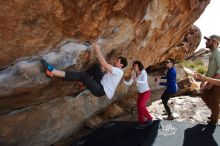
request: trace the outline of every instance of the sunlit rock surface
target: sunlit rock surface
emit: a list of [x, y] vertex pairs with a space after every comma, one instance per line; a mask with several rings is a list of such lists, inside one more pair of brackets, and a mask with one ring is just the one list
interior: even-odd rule
[[[146, 67], [162, 61], [167, 57], [184, 57], [192, 52], [200, 41], [198, 31], [192, 26], [206, 8], [210, 1], [208, 0], [180, 0], [176, 1], [164, 0], [138, 0], [134, 1], [122, 0], [121, 1], [115, 0], [110, 1], [102, 0], [97, 1], [93, 0], [89, 1], [77, 0], [50, 0], [38, 1], [17, 0], [13, 1], [1, 1], [0, 4], [0, 73], [0, 110], [1, 116], [0, 121], [1, 125], [0, 140], [1, 145], [48, 145], [69, 134], [82, 124], [82, 121], [94, 113], [104, 108], [108, 104], [98, 105], [107, 102], [106, 98], [100, 99], [95, 105], [95, 109], [89, 101], [88, 106], [78, 106], [79, 110], [86, 109], [91, 114], [83, 115], [78, 113], [70, 114], [69, 111], [76, 111], [73, 106], [67, 106], [75, 103], [74, 99], [65, 106], [57, 110], [61, 111], [68, 118], [80, 117], [80, 122], [73, 123], [69, 123], [72, 127], [65, 131], [66, 124], [59, 124], [63, 119], [62, 115], [57, 117], [59, 119], [45, 125], [45, 120], [51, 120], [47, 113], [53, 113], [53, 109], [45, 108], [51, 105], [52, 101], [60, 100], [66, 96], [75, 96], [81, 91], [76, 86], [75, 82], [63, 82], [62, 79], [50, 79], [45, 76], [43, 69], [40, 63], [40, 59], [43, 58], [59, 69], [82, 71], [89, 67], [97, 59], [86, 43], [96, 40], [101, 44], [102, 51], [107, 60], [111, 62], [119, 55], [125, 56], [129, 59], [129, 63], [137, 59], [142, 61]], [[121, 97], [126, 91], [123, 86], [119, 86], [117, 93], [115, 97]], [[56, 135], [50, 127], [54, 123], [58, 122], [59, 128], [56, 128]], [[60, 107], [63, 104], [58, 102], [56, 107]], [[17, 132], [17, 129], [22, 129], [24, 133]], [[129, 66], [124, 74], [129, 74]], [[174, 46], [180, 46], [181, 42], [184, 42], [179, 49]], [[37, 113], [34, 109], [40, 106]], [[96, 98], [88, 94], [88, 98]], [[79, 103], [83, 103], [83, 99], [81, 99]], [[33, 113], [37, 115], [33, 119]], [[25, 134], [30, 131], [34, 133]], [[28, 143], [25, 139], [29, 139]]]

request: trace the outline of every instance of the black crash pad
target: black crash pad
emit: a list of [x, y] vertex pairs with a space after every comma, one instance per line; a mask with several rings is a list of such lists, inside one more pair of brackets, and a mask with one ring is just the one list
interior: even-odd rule
[[71, 144], [71, 146], [216, 146], [220, 145], [220, 129], [218, 125], [213, 134], [212, 135], [213, 129], [205, 125], [199, 124], [192, 124], [179, 122], [155, 120], [152, 125], [144, 129], [140, 130], [135, 128], [136, 122], [120, 121], [114, 121], [110, 122], [95, 130], [88, 135], [83, 137]]

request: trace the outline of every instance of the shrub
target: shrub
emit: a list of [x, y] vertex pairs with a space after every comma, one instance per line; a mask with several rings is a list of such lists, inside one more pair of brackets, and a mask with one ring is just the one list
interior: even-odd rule
[[203, 60], [196, 60], [194, 61], [196, 66], [203, 66], [205, 64], [201, 61]]
[[196, 71], [201, 74], [205, 74], [207, 72], [207, 68], [203, 66], [199, 65], [201, 66], [197, 66], [196, 68]]
[[203, 64], [202, 60], [194, 60], [196, 61], [189, 60], [185, 60], [179, 64], [183, 65], [182, 66], [189, 68], [199, 73], [204, 74], [207, 72], [207, 69], [204, 65], [203, 67], [204, 63]]

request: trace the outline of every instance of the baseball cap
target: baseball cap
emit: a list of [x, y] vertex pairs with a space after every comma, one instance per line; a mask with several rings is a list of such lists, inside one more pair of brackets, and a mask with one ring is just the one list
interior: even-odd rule
[[220, 43], [220, 36], [216, 35], [212, 35], [208, 37], [204, 36], [204, 39], [209, 40], [211, 39], [216, 41], [216, 42]]

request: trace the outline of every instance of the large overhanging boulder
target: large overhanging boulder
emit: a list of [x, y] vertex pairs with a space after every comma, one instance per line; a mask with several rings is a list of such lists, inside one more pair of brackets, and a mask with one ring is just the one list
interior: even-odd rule
[[[102, 50], [107, 59], [111, 60], [119, 55], [125, 56], [131, 61], [138, 59], [144, 62], [145, 66], [151, 65], [167, 57], [168, 51], [170, 55], [174, 54], [182, 57], [193, 52], [200, 40], [194, 41], [195, 45], [190, 44], [190, 50], [187, 45], [185, 53], [183, 46], [180, 51], [176, 49], [171, 50], [174, 46], [183, 42], [185, 44], [192, 43], [193, 38], [198, 38], [198, 33], [190, 33], [196, 29], [191, 28], [195, 20], [197, 20], [209, 2], [208, 0], [197, 1], [186, 0], [172, 1], [166, 0], [126, 1], [128, 0], [118, 1], [74, 1], [68, 0], [64, 1], [56, 0], [51, 1], [5, 1], [0, 3], [1, 20], [0, 37], [0, 65], [1, 69], [0, 74], [0, 113], [27, 106], [37, 104], [62, 96], [77, 92], [74, 85], [71, 86], [67, 83], [59, 82], [55, 82], [54, 86], [47, 86], [50, 80], [45, 77], [40, 62], [40, 58], [45, 58], [59, 69], [65, 69], [72, 66], [74, 70], [81, 70], [86, 68], [95, 61], [94, 54], [88, 57], [86, 51], [88, 46], [83, 44], [88, 41], [99, 40], [102, 46]], [[62, 89], [59, 93], [55, 92], [58, 89]], [[39, 92], [43, 90], [45, 93]]]
[[[20, 126], [32, 124], [32, 121], [18, 120], [16, 116], [23, 115], [28, 119], [34, 113], [39, 116], [39, 121], [33, 127], [25, 126], [23, 130], [27, 131], [36, 127], [39, 131], [44, 126], [40, 120], [42, 118], [40, 113], [49, 113], [52, 111], [44, 106], [50, 105], [52, 100], [66, 96], [73, 95], [79, 92], [74, 83], [68, 82], [63, 82], [58, 79], [50, 79], [46, 77], [40, 63], [42, 57], [59, 69], [64, 69], [82, 71], [87, 68], [96, 61], [95, 53], [88, 53], [89, 46], [85, 43], [91, 41], [98, 40], [101, 45], [103, 54], [106, 58], [110, 62], [119, 55], [127, 56], [130, 63], [134, 60], [141, 60], [146, 67], [161, 61], [167, 57], [167, 52], [171, 52], [172, 57], [172, 48], [182, 42], [191, 42], [194, 37], [186, 39], [187, 34], [192, 28], [193, 23], [198, 19], [209, 3], [210, 0], [142, 0], [131, 1], [125, 0], [97, 0], [86, 1], [82, 0], [49, 0], [39, 1], [17, 0], [15, 1], [1, 1], [0, 6], [0, 53], [0, 111], [1, 115], [0, 120], [1, 125], [0, 140], [4, 144], [24, 144], [22, 140], [24, 134], [14, 132]], [[28, 144], [40, 144], [38, 145], [50, 144], [56, 141], [60, 138], [69, 134], [69, 131], [56, 137], [50, 136], [52, 131], [45, 131], [44, 135], [40, 136], [38, 131], [26, 137], [31, 139]], [[193, 48], [187, 50], [185, 55], [182, 54], [184, 51], [179, 51], [180, 55], [185, 57], [196, 49], [198, 42], [194, 42], [196, 45], [188, 45]], [[101, 109], [101, 107], [91, 111], [91, 113], [81, 117], [81, 121]], [[73, 115], [66, 111], [67, 116], [73, 116], [77, 117], [77, 111]], [[17, 128], [10, 127], [11, 117], [15, 118], [12, 125]], [[122, 87], [119, 87], [118, 96], [123, 92]], [[72, 130], [80, 125], [72, 122], [67, 124], [75, 124]], [[57, 132], [63, 128], [65, 128], [65, 124], [61, 124]], [[43, 110], [35, 110], [39, 105]], [[94, 103], [100, 104], [101, 98]], [[59, 119], [54, 122], [59, 124]], [[70, 106], [74, 100], [70, 100]], [[96, 97], [88, 95], [92, 98]], [[14, 141], [9, 140], [14, 139]]]

